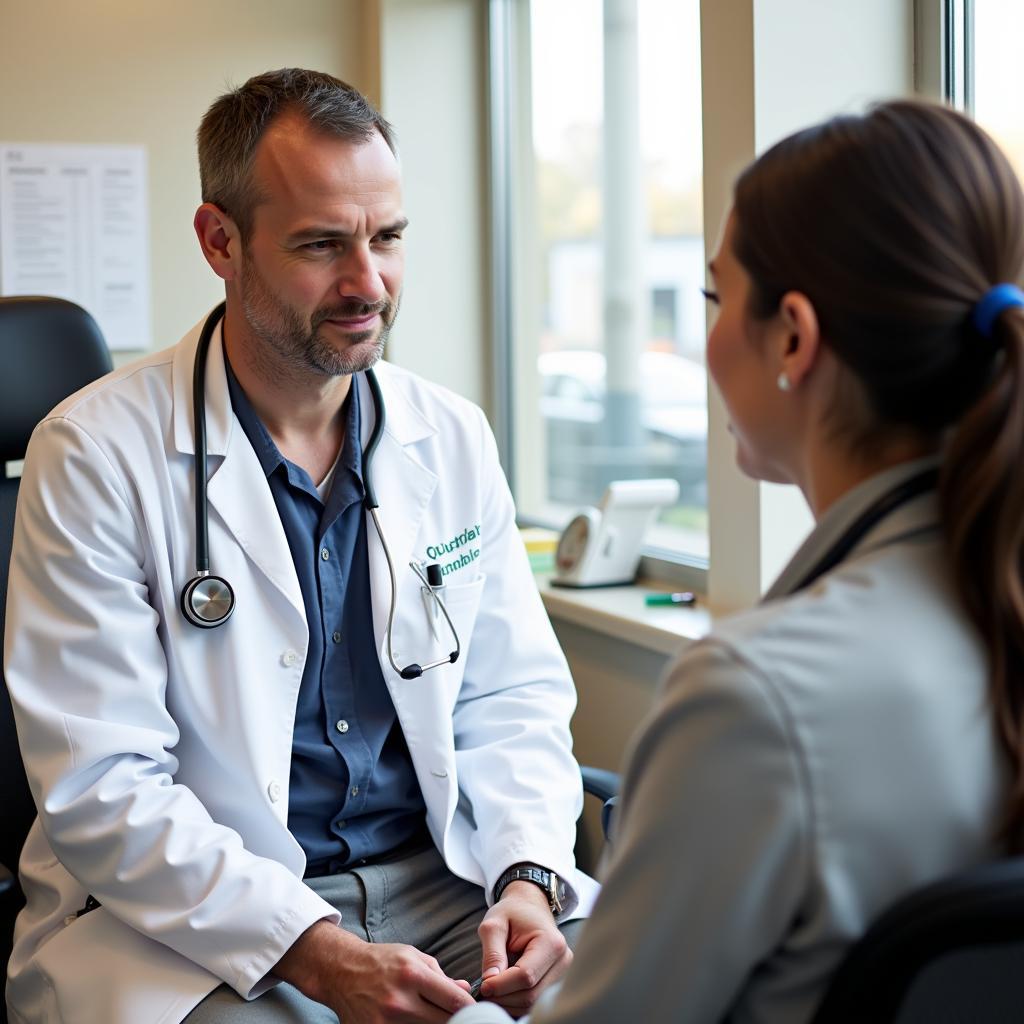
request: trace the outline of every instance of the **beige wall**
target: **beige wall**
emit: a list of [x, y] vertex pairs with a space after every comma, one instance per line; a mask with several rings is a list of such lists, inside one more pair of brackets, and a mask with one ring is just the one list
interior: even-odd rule
[[[142, 143], [148, 151], [150, 184], [152, 301], [155, 347], [173, 343], [224, 294], [202, 258], [190, 225], [199, 194], [194, 135], [200, 117], [215, 95], [263, 70], [296, 64], [338, 74], [365, 92], [396, 125], [403, 160], [407, 206], [412, 222], [408, 237], [408, 268], [402, 309], [388, 357], [488, 406], [488, 258], [486, 232], [485, 4], [475, 0], [253, 0], [180, 0], [165, 4], [150, 0], [38, 0], [34, 5], [0, 0], [0, 140], [18, 142]], [[119, 363], [135, 354], [118, 354]]]
[[487, 182], [486, 86], [486, 4], [481, 0], [379, 0], [382, 110], [396, 127], [403, 168], [405, 206], [411, 223], [406, 235], [406, 281], [401, 313], [389, 346], [389, 359], [445, 386], [489, 409], [489, 258], [486, 206]]
[[224, 292], [202, 258], [190, 224], [199, 196], [194, 137], [199, 118], [215, 96], [259, 71], [285, 66], [309, 66], [339, 75], [377, 98], [379, 90], [374, 3], [363, 0], [303, 0], [292, 4], [273, 0], [173, 0], [167, 4], [145, 0], [40, 0], [33, 3], [0, 0], [0, 141], [144, 144], [148, 153], [151, 215], [151, 258], [154, 343], [159, 348], [176, 341]]

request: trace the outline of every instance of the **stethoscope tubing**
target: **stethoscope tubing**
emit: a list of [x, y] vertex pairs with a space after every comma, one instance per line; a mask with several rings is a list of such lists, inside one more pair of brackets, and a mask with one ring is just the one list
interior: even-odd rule
[[213, 332], [224, 316], [226, 303], [220, 302], [208, 316], [201, 333], [196, 353], [193, 377], [193, 404], [196, 500], [195, 504], [196, 576], [209, 574], [209, 555], [207, 487], [208, 473], [205, 390], [206, 367], [209, 347]]

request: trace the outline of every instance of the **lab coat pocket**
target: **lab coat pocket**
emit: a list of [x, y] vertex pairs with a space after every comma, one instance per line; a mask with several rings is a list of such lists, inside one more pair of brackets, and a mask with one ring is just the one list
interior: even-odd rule
[[450, 626], [437, 602], [424, 589], [421, 593], [422, 607], [419, 624], [415, 631], [419, 648], [429, 653], [430, 661], [444, 659], [459, 647], [459, 659], [453, 664], [444, 665], [424, 676], [425, 681], [430, 674], [454, 695], [461, 680], [472, 637], [486, 578], [482, 573], [471, 581], [445, 586], [438, 595], [451, 622]]
[[[473, 581], [445, 586], [440, 593], [440, 598], [456, 632], [462, 648], [461, 655], [466, 656], [472, 635], [487, 575], [480, 573]], [[449, 650], [454, 641], [450, 630], [444, 628], [443, 614], [434, 614], [433, 601], [428, 594], [425, 605], [429, 610], [428, 617], [432, 619], [436, 631], [440, 649]]]
[[174, 951], [132, 929], [101, 907], [73, 920], [41, 945], [34, 957], [35, 965], [50, 988], [58, 1019], [63, 1024], [138, 1024], [143, 1021], [155, 1024], [181, 1021], [221, 980]]

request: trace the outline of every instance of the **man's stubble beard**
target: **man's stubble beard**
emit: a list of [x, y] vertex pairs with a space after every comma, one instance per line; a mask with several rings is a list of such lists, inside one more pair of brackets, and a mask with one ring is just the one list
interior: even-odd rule
[[[372, 368], [381, 358], [397, 314], [399, 303], [388, 298], [377, 304], [347, 303], [328, 309], [318, 309], [308, 323], [298, 312], [280, 300], [270, 289], [250, 261], [246, 259], [240, 279], [240, 296], [242, 313], [250, 332], [267, 347], [263, 358], [258, 358], [268, 372], [297, 378], [346, 376]], [[327, 320], [365, 316], [375, 312], [379, 313], [380, 325], [377, 329], [348, 334], [349, 344], [340, 350], [320, 335], [320, 327]]]

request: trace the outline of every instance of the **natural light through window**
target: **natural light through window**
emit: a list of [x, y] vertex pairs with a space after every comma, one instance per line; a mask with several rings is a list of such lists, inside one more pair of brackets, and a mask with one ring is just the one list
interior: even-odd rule
[[1024, 37], [1024, 2], [1020, 0], [974, 0], [974, 107], [977, 121], [992, 134], [1011, 158], [1019, 176], [1024, 177], [1024, 65], [1020, 48]]
[[[520, 507], [525, 514], [560, 527], [581, 505], [597, 503], [610, 480], [670, 476], [679, 483], [680, 501], [661, 515], [652, 543], [700, 558], [707, 556], [707, 381], [704, 363], [705, 323], [702, 219], [699, 0], [532, 0], [530, 11], [530, 61], [537, 248], [519, 272], [539, 276], [535, 328], [544, 475], [534, 507]], [[536, 417], [538, 410], [518, 408], [517, 415]]]

